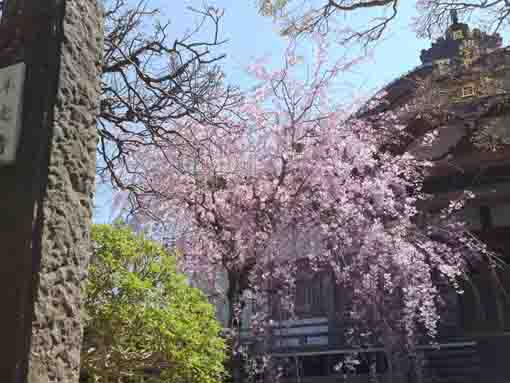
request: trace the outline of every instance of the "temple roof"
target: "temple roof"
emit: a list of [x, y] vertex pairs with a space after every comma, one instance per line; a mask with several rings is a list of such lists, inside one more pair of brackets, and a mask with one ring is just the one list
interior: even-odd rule
[[[458, 15], [456, 10], [452, 10], [450, 14], [451, 16], [451, 24], [446, 31], [445, 36], [440, 38], [433, 42], [431, 48], [422, 51], [420, 57], [423, 64], [429, 63], [437, 60], [448, 59], [460, 56], [462, 53], [462, 47], [469, 47], [476, 50], [479, 55], [490, 53], [490, 51], [500, 48], [502, 44], [502, 37], [498, 34], [492, 34], [490, 35], [475, 28], [472, 32], [468, 24], [459, 22]], [[470, 44], [466, 44], [466, 41], [470, 41]]]
[[387, 84], [357, 115], [364, 116], [380, 113], [406, 104], [415, 94], [417, 87], [417, 80], [426, 78], [433, 74], [438, 65], [447, 65], [453, 68], [460, 68], [464, 72], [469, 71], [472, 64], [466, 65], [466, 61], [473, 63], [478, 63], [490, 70], [487, 66], [488, 58], [493, 57], [505, 56], [509, 54], [508, 48], [502, 48], [502, 37], [498, 34], [491, 35], [476, 29], [471, 30], [468, 24], [459, 22], [456, 13], [452, 13], [452, 22], [444, 36], [431, 43], [431, 48], [421, 51], [420, 57], [422, 64]]

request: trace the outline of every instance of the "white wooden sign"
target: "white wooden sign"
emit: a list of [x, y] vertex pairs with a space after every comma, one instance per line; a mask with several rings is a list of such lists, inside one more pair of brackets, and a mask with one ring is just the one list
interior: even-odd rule
[[23, 86], [25, 75], [25, 63], [19, 63], [8, 67], [0, 68], [0, 165], [9, 164], [15, 161], [17, 148], [22, 125], [22, 104]]

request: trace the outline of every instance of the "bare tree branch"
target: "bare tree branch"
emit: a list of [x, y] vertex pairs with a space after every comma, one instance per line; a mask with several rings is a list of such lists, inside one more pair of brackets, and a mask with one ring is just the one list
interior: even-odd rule
[[[259, 12], [264, 15], [273, 17], [280, 25], [282, 34], [296, 37], [316, 33], [327, 34], [333, 31], [331, 27], [332, 21], [338, 25], [334, 30], [340, 42], [344, 43], [353, 42], [360, 42], [365, 46], [378, 40], [391, 22], [397, 16], [399, 0], [321, 0], [317, 6], [317, 1], [309, 0], [298, 1], [288, 0], [284, 1], [272, 0], [259, 0]], [[359, 11], [370, 12], [371, 18], [363, 26], [357, 27], [353, 26], [351, 22], [347, 20], [348, 15]], [[343, 22], [339, 19], [344, 16]]]
[[[201, 10], [189, 9], [200, 18], [198, 24], [181, 38], [173, 39], [169, 36], [168, 23], [161, 24], [158, 9], [149, 9], [143, 0], [134, 6], [126, 0], [107, 0], [104, 6], [105, 30], [103, 73], [101, 86], [102, 96], [100, 107], [98, 156], [98, 174], [102, 179], [111, 181], [114, 186], [124, 189], [132, 189], [138, 186], [124, 184], [120, 175], [132, 172], [127, 163], [127, 158], [134, 152], [144, 146], [154, 147], [154, 151], [173, 146], [178, 151], [180, 146], [188, 144], [179, 131], [179, 119], [186, 118], [199, 122], [206, 122], [213, 126], [220, 124], [218, 117], [241, 99], [237, 89], [224, 85], [224, 75], [217, 63], [226, 56], [212, 52], [227, 42], [219, 37], [219, 27], [224, 12], [211, 6]], [[203, 35], [205, 30], [210, 36], [207, 40], [199, 40], [197, 34]]]
[[471, 22], [492, 33], [496, 33], [508, 25], [510, 18], [510, 2], [507, 0], [422, 0], [417, 2], [417, 7], [419, 12], [419, 16], [416, 20], [415, 25], [418, 35], [422, 37], [430, 37], [442, 34], [451, 23], [450, 17], [453, 11], [462, 19]]
[[[390, 24], [397, 17], [400, 4], [399, 0], [258, 0], [260, 14], [273, 17], [280, 27], [282, 35], [290, 35], [296, 37], [315, 33], [328, 34], [335, 34], [341, 43], [354, 42], [361, 43], [365, 46], [379, 40]], [[510, 15], [510, 1], [506, 0], [415, 0], [418, 15], [412, 22], [419, 37], [435, 37], [443, 34], [451, 24], [452, 11], [461, 19], [479, 27], [491, 33], [496, 33], [509, 25]], [[357, 25], [350, 16], [361, 12], [365, 13], [364, 24]]]

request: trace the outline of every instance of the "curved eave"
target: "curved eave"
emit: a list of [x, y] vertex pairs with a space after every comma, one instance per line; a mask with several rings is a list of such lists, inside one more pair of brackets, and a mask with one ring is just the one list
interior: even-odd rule
[[[424, 64], [414, 68], [405, 74], [394, 80], [384, 87], [381, 90], [378, 94], [384, 94], [381, 96], [376, 95], [367, 102], [365, 107], [359, 110], [358, 117], [363, 118], [388, 111], [403, 105], [414, 97], [417, 86], [417, 79], [423, 78], [432, 73], [433, 66], [430, 64]], [[373, 107], [368, 106], [373, 103], [377, 104]]]
[[[385, 112], [403, 106], [414, 97], [417, 86], [417, 79], [422, 79], [431, 74], [433, 69], [433, 63], [429, 62], [418, 66], [386, 85], [361, 108], [357, 115], [361, 118], [369, 117], [376, 114]], [[479, 63], [492, 56], [502, 55], [506, 55], [510, 54], [510, 46], [505, 46], [480, 56], [473, 64]], [[371, 104], [377, 104], [372, 107]], [[383, 94], [382, 97], [378, 95]]]

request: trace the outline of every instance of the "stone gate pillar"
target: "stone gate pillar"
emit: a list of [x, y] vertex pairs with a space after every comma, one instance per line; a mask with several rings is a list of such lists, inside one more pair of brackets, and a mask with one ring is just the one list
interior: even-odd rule
[[99, 81], [103, 43], [102, 13], [96, 0], [8, 0], [0, 25], [0, 89], [2, 89], [2, 69], [17, 63], [26, 64], [21, 99], [20, 135], [16, 147], [14, 161], [0, 163], [0, 381], [7, 383], [78, 383], [82, 331], [80, 318], [81, 314], [80, 286], [85, 275], [90, 252], [89, 235], [91, 220], [91, 206], [95, 172], [96, 118], [98, 113]]

